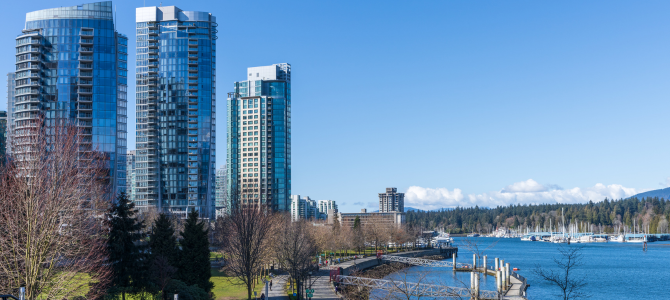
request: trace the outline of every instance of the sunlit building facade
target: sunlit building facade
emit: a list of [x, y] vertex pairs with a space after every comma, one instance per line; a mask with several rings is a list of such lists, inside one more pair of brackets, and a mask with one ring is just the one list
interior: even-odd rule
[[80, 152], [100, 151], [109, 162], [110, 196], [126, 190], [125, 178], [127, 86], [127, 37], [116, 32], [113, 19], [112, 2], [106, 1], [67, 7], [61, 7], [30, 12], [26, 16], [25, 30], [16, 39], [15, 93], [10, 126], [13, 130], [12, 135], [24, 128], [33, 126], [38, 118], [43, 118], [46, 126], [55, 126], [58, 120], [68, 120], [78, 127], [82, 145]]
[[265, 206], [277, 211], [290, 211], [291, 176], [291, 64], [283, 63], [267, 66], [247, 68], [247, 81], [234, 82], [234, 92], [228, 93], [227, 122], [227, 141], [228, 195], [233, 209], [240, 206]]
[[135, 202], [141, 211], [151, 207], [184, 218], [191, 211], [198, 211], [201, 218], [212, 219], [215, 215], [215, 126], [216, 92], [215, 87], [217, 23], [215, 17], [211, 13], [182, 10], [174, 6], [154, 7], [136, 8], [137, 57], [136, 78], [136, 189]]

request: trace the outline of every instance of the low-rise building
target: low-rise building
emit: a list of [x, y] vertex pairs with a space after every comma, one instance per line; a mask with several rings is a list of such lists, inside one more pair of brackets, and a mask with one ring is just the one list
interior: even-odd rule
[[399, 227], [400, 226], [405, 223], [405, 213], [397, 212], [388, 212], [368, 213], [366, 209], [362, 209], [361, 213], [337, 213], [338, 220], [342, 226], [348, 226], [353, 227], [356, 217], [360, 218], [361, 227], [372, 223], [383, 224], [387, 224]]

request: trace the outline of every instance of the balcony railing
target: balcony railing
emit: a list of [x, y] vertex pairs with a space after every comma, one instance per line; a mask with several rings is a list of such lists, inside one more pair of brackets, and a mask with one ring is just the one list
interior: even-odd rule
[[93, 44], [93, 39], [83, 38], [81, 38], [80, 41], [81, 44]]

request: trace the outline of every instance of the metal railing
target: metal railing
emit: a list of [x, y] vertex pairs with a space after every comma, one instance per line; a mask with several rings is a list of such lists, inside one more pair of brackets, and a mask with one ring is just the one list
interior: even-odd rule
[[[449, 267], [453, 268], [453, 262], [449, 261], [440, 261], [425, 259], [417, 258], [403, 257], [392, 255], [382, 255], [381, 259], [389, 261], [405, 263], [415, 265], [429, 267]], [[468, 264], [460, 263], [456, 263], [456, 268], [472, 268], [472, 265]]]
[[[411, 296], [446, 297], [469, 297], [477, 294], [476, 290], [465, 288], [437, 285], [407, 282], [403, 281], [396, 281], [381, 279], [377, 279], [349, 276], [337, 275], [336, 280], [341, 284], [362, 286], [394, 292], [398, 292], [407, 293]], [[479, 290], [479, 298], [490, 299], [499, 299], [499, 292], [493, 291]]]
[[527, 279], [524, 277], [515, 272], [511, 272], [511, 274], [510, 275], [520, 281], [522, 282], [520, 291], [523, 297], [524, 296], [525, 298], [526, 294], [527, 284]]

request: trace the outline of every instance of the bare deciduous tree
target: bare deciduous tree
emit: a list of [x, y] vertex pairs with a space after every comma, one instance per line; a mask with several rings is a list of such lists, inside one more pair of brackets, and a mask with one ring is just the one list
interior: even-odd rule
[[69, 125], [43, 126], [45, 121], [39, 120], [30, 127], [16, 131], [12, 143], [13, 155], [0, 171], [0, 253], [0, 293], [11, 293], [23, 285], [26, 289], [26, 299], [63, 299], [79, 295], [90, 289], [86, 298], [93, 299], [102, 295], [111, 275], [109, 267], [104, 264], [106, 259], [105, 236], [107, 229], [102, 217], [109, 205], [109, 174], [105, 167], [106, 157], [92, 150], [89, 140], [83, 135], [79, 135], [75, 126]]
[[275, 216], [267, 208], [249, 207], [244, 207], [233, 210], [231, 215], [224, 218], [222, 227], [226, 230], [217, 231], [216, 235], [225, 235], [215, 237], [216, 240], [222, 241], [222, 248], [227, 258], [227, 262], [224, 268], [227, 274], [239, 279], [247, 287], [248, 299], [251, 299], [254, 282], [264, 266], [271, 254], [272, 237], [276, 222]]
[[314, 267], [312, 260], [317, 251], [316, 244], [307, 227], [312, 225], [303, 220], [292, 222], [287, 215], [281, 222], [281, 226], [278, 227], [275, 248], [275, 255], [280, 264], [285, 267], [290, 274], [291, 278], [295, 280], [298, 292], [298, 299], [302, 299], [302, 292], [303, 283], [309, 273]]
[[561, 292], [558, 296], [565, 300], [572, 299], [588, 298], [589, 294], [583, 291], [584, 287], [587, 285], [586, 276], [575, 274], [576, 269], [584, 265], [583, 260], [582, 247], [570, 247], [562, 245], [557, 248], [561, 256], [558, 258], [554, 257], [553, 259], [559, 270], [551, 269], [546, 269], [540, 265], [536, 265], [533, 273], [549, 283], [560, 288]]
[[365, 232], [366, 240], [371, 243], [374, 243], [376, 251], [380, 246], [383, 247], [389, 242], [391, 237], [391, 233], [395, 225], [380, 217], [370, 217], [367, 223], [363, 227]]

